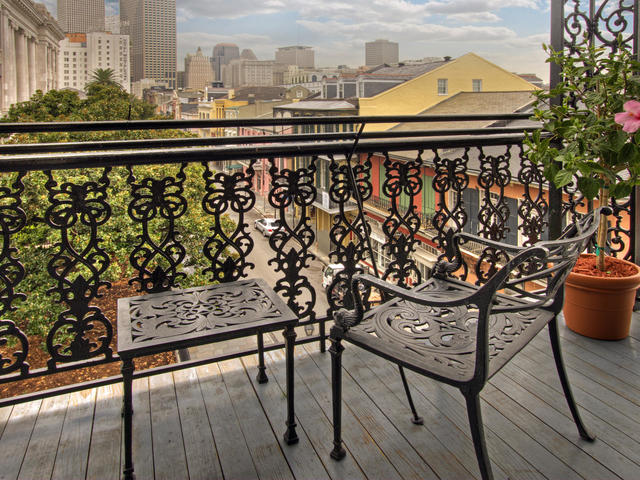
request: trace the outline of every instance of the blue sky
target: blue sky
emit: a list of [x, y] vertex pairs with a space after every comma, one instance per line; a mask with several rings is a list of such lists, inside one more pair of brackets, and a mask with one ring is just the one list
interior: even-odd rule
[[[549, 41], [549, 0], [177, 0], [178, 68], [182, 70], [184, 56], [200, 46], [206, 55], [210, 55], [214, 44], [222, 42], [237, 43], [240, 49], [251, 48], [260, 59], [273, 59], [277, 47], [299, 44], [315, 47], [316, 66], [334, 66], [340, 64], [358, 66], [364, 64], [364, 43], [381, 37], [398, 42], [401, 60], [447, 55], [456, 57], [472, 51], [508, 70], [523, 73], [535, 73], [547, 81], [548, 69], [540, 44]], [[118, 13], [118, 0], [107, 0], [107, 13]], [[54, 0], [44, 0], [55, 11]]]

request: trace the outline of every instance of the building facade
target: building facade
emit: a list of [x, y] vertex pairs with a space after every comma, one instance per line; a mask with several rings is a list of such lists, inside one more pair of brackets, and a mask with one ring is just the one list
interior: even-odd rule
[[232, 88], [247, 86], [274, 86], [273, 73], [274, 61], [270, 60], [266, 61], [254, 60], [248, 60], [239, 58], [231, 61], [223, 70], [223, 76], [224, 86]]
[[109, 33], [120, 34], [120, 15], [111, 15], [105, 17], [105, 31]]
[[315, 68], [315, 62], [314, 51], [312, 47], [302, 46], [288, 46], [279, 48], [278, 48], [275, 54], [275, 63], [285, 65], [297, 65], [298, 67], [311, 69]]
[[96, 31], [105, 32], [105, 0], [57, 0], [57, 19], [59, 25], [65, 33], [87, 33]]
[[219, 81], [223, 81], [223, 67], [235, 59], [240, 58], [240, 51], [238, 45], [231, 43], [221, 43], [214, 46], [211, 60], [214, 76], [214, 80]]
[[398, 63], [399, 59], [399, 47], [398, 43], [383, 39], [378, 39], [374, 41], [365, 43], [365, 65], [373, 67], [378, 65]]
[[176, 88], [176, 0], [120, 0], [120, 17], [121, 34], [130, 35], [131, 54], [131, 76], [133, 82], [146, 78], [155, 80], [171, 88]]
[[64, 34], [53, 17], [42, 4], [36, 4], [28, 0], [0, 0], [0, 36], [1, 52], [0, 110], [5, 114], [11, 105], [17, 102], [28, 100], [36, 90], [48, 91], [57, 88], [58, 75], [57, 74], [59, 49], [58, 42], [64, 38]]
[[117, 35], [104, 32], [92, 32], [87, 34], [67, 34], [67, 38], [60, 42], [60, 54], [58, 62], [58, 82], [59, 88], [68, 88], [80, 90], [84, 90], [87, 83], [91, 81], [94, 72], [98, 69], [112, 69], [114, 73], [114, 78], [128, 93], [131, 89], [130, 80], [129, 37], [125, 35]]
[[187, 54], [185, 58], [185, 86], [186, 88], [203, 90], [206, 86], [210, 86], [213, 79], [213, 71], [211, 62], [209, 58], [204, 56], [200, 47], [199, 46], [195, 55]]

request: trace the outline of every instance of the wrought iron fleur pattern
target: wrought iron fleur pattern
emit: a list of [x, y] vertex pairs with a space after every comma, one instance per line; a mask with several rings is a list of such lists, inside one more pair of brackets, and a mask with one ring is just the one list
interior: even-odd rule
[[66, 304], [68, 309], [60, 314], [47, 336], [46, 343], [50, 358], [48, 362], [49, 369], [55, 369], [57, 363], [78, 361], [104, 355], [107, 360], [113, 355], [110, 346], [113, 334], [111, 323], [106, 319], [99, 308], [90, 305], [93, 300], [102, 296], [100, 288], [110, 288], [110, 283], [100, 279], [110, 264], [109, 256], [100, 245], [101, 241], [97, 230], [108, 221], [111, 215], [111, 208], [107, 201], [108, 174], [111, 168], [105, 168], [98, 181], [87, 181], [81, 184], [65, 182], [58, 186], [51, 171], [47, 171], [48, 180], [45, 186], [48, 192], [49, 206], [45, 213], [44, 220], [48, 226], [60, 233], [60, 241], [54, 245], [54, 253], [47, 267], [49, 275], [56, 281], [56, 285], [48, 290], [48, 294], [57, 296], [56, 301]]
[[[14, 304], [16, 300], [24, 300], [27, 296], [16, 292], [16, 288], [25, 275], [25, 270], [23, 266], [15, 256], [17, 249], [11, 246], [11, 236], [19, 232], [26, 225], [26, 215], [22, 207], [21, 195], [24, 190], [23, 178], [25, 173], [20, 171], [10, 187], [0, 187], [0, 229], [2, 236], [2, 245], [0, 249], [0, 318], [5, 316], [8, 312], [16, 310]], [[29, 369], [29, 365], [26, 361], [29, 347], [27, 336], [16, 325], [13, 321], [3, 318], [0, 322], [0, 347], [7, 348], [8, 345], [15, 345], [9, 359], [0, 353], [0, 375], [11, 373], [19, 370], [22, 375], [26, 375]]]
[[[420, 228], [420, 218], [417, 214], [417, 209], [414, 198], [422, 192], [422, 151], [419, 151], [416, 159], [408, 162], [390, 160], [388, 153], [384, 153], [385, 178], [383, 184], [383, 192], [390, 200], [390, 214], [383, 223], [382, 227], [387, 240], [383, 247], [393, 257], [382, 277], [386, 280], [391, 279], [401, 286], [407, 286], [407, 281], [412, 277], [417, 278], [417, 283], [421, 283], [421, 274], [411, 254], [415, 252], [416, 245], [418, 241], [416, 236]], [[402, 198], [406, 199], [407, 203], [405, 213], [401, 214], [400, 203]]]
[[340, 263], [346, 267], [335, 276], [327, 292], [330, 313], [341, 307], [352, 308], [354, 300], [350, 292], [350, 283], [353, 276], [357, 273], [362, 273], [363, 269], [358, 263], [368, 257], [366, 237], [371, 234], [371, 228], [361, 215], [348, 215], [346, 208], [349, 202], [356, 202], [356, 193], [360, 196], [362, 202], [368, 200], [372, 193], [371, 176], [371, 163], [370, 156], [363, 162], [359, 160], [353, 167], [355, 186], [351, 180], [346, 162], [339, 162], [333, 155], [329, 155], [330, 163], [331, 185], [329, 192], [330, 199], [338, 204], [339, 212], [334, 218], [334, 222], [329, 235], [334, 248], [328, 256], [336, 263]]
[[270, 166], [271, 186], [268, 197], [270, 205], [277, 210], [280, 226], [269, 238], [269, 243], [276, 256], [267, 262], [283, 275], [276, 282], [274, 290], [282, 295], [287, 301], [287, 306], [301, 319], [306, 318], [312, 321], [315, 317], [314, 307], [316, 302], [316, 291], [302, 271], [310, 266], [310, 261], [315, 258], [309, 251], [316, 237], [311, 227], [311, 221], [308, 210], [316, 199], [316, 189], [314, 185], [317, 157], [313, 156], [308, 160], [299, 159], [300, 166], [294, 169], [278, 168], [275, 158], [269, 159]]
[[[203, 271], [211, 274], [211, 281], [223, 282], [234, 281], [247, 276], [247, 270], [254, 267], [253, 263], [246, 261], [255, 244], [247, 231], [248, 225], [245, 221], [245, 215], [254, 207], [256, 198], [252, 190], [255, 160], [251, 160], [250, 164], [245, 172], [237, 171], [235, 173], [213, 172], [207, 162], [204, 163], [205, 195], [202, 201], [202, 209], [214, 218], [211, 235], [204, 245], [204, 255], [212, 264]], [[223, 217], [233, 212], [238, 216], [234, 232], [227, 232], [223, 227]]]
[[128, 214], [135, 224], [140, 226], [142, 232], [138, 236], [139, 242], [130, 254], [130, 263], [138, 275], [129, 280], [130, 284], [138, 284], [138, 290], [150, 293], [164, 291], [170, 288], [179, 286], [178, 281], [186, 276], [183, 272], [179, 272], [178, 268], [185, 259], [186, 251], [179, 239], [179, 233], [176, 229], [176, 221], [186, 213], [188, 203], [183, 195], [186, 176], [184, 171], [187, 165], [183, 163], [175, 177], [168, 176], [158, 179], [147, 177], [137, 181], [134, 175], [133, 167], [129, 167], [129, 176], [127, 181], [131, 188], [131, 200], [128, 207]]
[[[433, 181], [433, 187], [438, 197], [435, 213], [433, 219], [433, 225], [438, 231], [433, 240], [442, 251], [454, 251], [450, 244], [451, 233], [460, 232], [467, 221], [468, 214], [464, 206], [463, 198], [463, 192], [469, 185], [469, 177], [467, 169], [469, 158], [469, 147], [466, 147], [462, 155], [452, 159], [442, 158], [437, 150], [434, 150], [434, 165], [435, 175]], [[467, 272], [466, 264], [462, 263], [463, 269], [462, 278], [466, 278]], [[448, 196], [452, 197], [450, 203], [446, 200]]]
[[625, 48], [633, 48], [633, 35], [634, 1], [624, 0], [605, 0], [600, 2], [581, 0], [565, 0], [564, 25], [565, 43], [571, 53], [572, 47], [588, 42], [594, 42], [616, 49], [618, 45], [617, 36], [621, 36]]
[[544, 178], [541, 166], [535, 164], [525, 156], [521, 144], [520, 147], [520, 169], [518, 173], [518, 181], [522, 185], [524, 190], [523, 197], [518, 208], [518, 214], [520, 221], [519, 229], [525, 239], [523, 243], [524, 246], [529, 246], [534, 244], [541, 240], [542, 233], [548, 226], [547, 216], [548, 212], [548, 203], [545, 197], [545, 191]]
[[[506, 146], [506, 152], [502, 155], [485, 155], [482, 147], [479, 147], [480, 172], [477, 178], [478, 185], [482, 192], [482, 202], [478, 214], [479, 226], [477, 234], [495, 241], [500, 241], [504, 240], [509, 229], [507, 223], [510, 215], [517, 212], [510, 212], [505, 200], [505, 189], [511, 182], [510, 160], [511, 156], [510, 146]], [[497, 272], [505, 256], [501, 250], [492, 247], [484, 249], [475, 265], [475, 271], [478, 284], [485, 282]], [[494, 200], [493, 194], [497, 196]]]

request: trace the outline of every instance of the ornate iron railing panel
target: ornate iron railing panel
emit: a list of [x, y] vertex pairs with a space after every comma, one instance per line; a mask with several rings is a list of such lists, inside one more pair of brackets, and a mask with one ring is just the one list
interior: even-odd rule
[[75, 362], [101, 356], [109, 359], [112, 355], [111, 343], [113, 336], [112, 324], [106, 319], [99, 308], [90, 304], [102, 295], [101, 288], [110, 288], [111, 284], [102, 278], [110, 263], [109, 255], [100, 245], [101, 241], [98, 229], [108, 221], [111, 215], [111, 208], [107, 200], [108, 174], [110, 169], [106, 168], [97, 181], [87, 181], [83, 183], [64, 182], [59, 185], [51, 171], [47, 171], [48, 180], [45, 185], [50, 205], [45, 214], [44, 220], [48, 226], [59, 232], [60, 241], [54, 245], [54, 252], [47, 266], [47, 270], [56, 283], [47, 293], [55, 297], [55, 301], [64, 303], [67, 309], [60, 314], [47, 335], [46, 344], [50, 357], [48, 364], [49, 370], [55, 370], [58, 363]]
[[[309, 143], [287, 143], [278, 136], [257, 146], [196, 147], [179, 149], [155, 148], [96, 153], [88, 143], [85, 152], [69, 156], [40, 153], [26, 161], [20, 157], [0, 157], [0, 170], [5, 180], [0, 189], [0, 221], [3, 243], [0, 253], [0, 356], [0, 383], [112, 361], [119, 359], [110, 349], [113, 335], [94, 301], [107, 287], [106, 270], [115, 254], [104, 247], [105, 222], [113, 216], [109, 192], [119, 168], [129, 173], [123, 192], [128, 211], [122, 216], [134, 225], [138, 235], [128, 251], [133, 272], [130, 281], [142, 291], [149, 292], [175, 287], [189, 277], [184, 265], [199, 252], [204, 261], [194, 267], [209, 282], [226, 282], [249, 276], [254, 268], [249, 258], [255, 246], [247, 221], [250, 210], [256, 206], [257, 161], [267, 158], [260, 175], [269, 175], [268, 201], [283, 226], [269, 238], [272, 285], [306, 326], [321, 322], [336, 309], [351, 302], [348, 286], [352, 275], [375, 263], [382, 249], [389, 259], [378, 274], [405, 285], [409, 276], [419, 281], [425, 270], [419, 262], [417, 245], [424, 241], [444, 253], [453, 232], [471, 228], [489, 238], [500, 240], [515, 233], [507, 219], [520, 218], [516, 226], [521, 242], [529, 244], [541, 239], [547, 226], [549, 205], [541, 172], [522, 155], [522, 135], [510, 134], [445, 138], [375, 138], [370, 135], [352, 150], [353, 142], [342, 139]], [[23, 178], [43, 173], [26, 173], [22, 171], [48, 172], [46, 224], [58, 235], [55, 247], [48, 246], [53, 298], [63, 303], [66, 311], [49, 328], [49, 368], [37, 370], [28, 367], [29, 337], [11, 314], [19, 299], [31, 300], [19, 290], [26, 274], [20, 263], [28, 252], [15, 250], [14, 242], [25, 224]], [[325, 233], [332, 243], [327, 253], [331, 262], [345, 265], [328, 290], [328, 312], [318, 310], [318, 294], [308, 268], [314, 256], [318, 236], [313, 227], [313, 210], [318, 208], [316, 184], [321, 160], [329, 163], [328, 183], [331, 223]], [[466, 245], [464, 270], [458, 274], [482, 281], [487, 272], [503, 263], [500, 254]], [[200, 252], [191, 251], [183, 221], [195, 208], [209, 232], [198, 239]], [[418, 207], [425, 186], [433, 186], [436, 212], [426, 217]], [[72, 170], [87, 165], [87, 180], [61, 183], [57, 169]], [[194, 200], [185, 193], [185, 184], [195, 179], [202, 183], [202, 196]], [[245, 167], [228, 171], [212, 167], [229, 159], [243, 159]], [[373, 251], [370, 240], [374, 222], [384, 238], [381, 250]], [[163, 165], [153, 174], [143, 173], [138, 165]], [[514, 193], [520, 199], [515, 209], [506, 202]], [[379, 176], [374, 161], [383, 161], [385, 175]], [[611, 242], [622, 252], [630, 242], [628, 237], [621, 243]], [[612, 229], [625, 230], [625, 216]], [[376, 191], [377, 205], [370, 209], [368, 205]], [[478, 201], [469, 204], [470, 188]], [[398, 157], [388, 152], [412, 152]], [[233, 216], [234, 224], [225, 221], [227, 214]], [[364, 201], [364, 211], [353, 208]]]

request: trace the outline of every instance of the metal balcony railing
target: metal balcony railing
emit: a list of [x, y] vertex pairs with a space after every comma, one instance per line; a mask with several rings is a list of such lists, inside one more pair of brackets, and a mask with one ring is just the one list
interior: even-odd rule
[[[580, 200], [565, 194], [562, 204], [549, 204], [549, 192], [539, 167], [523, 156], [523, 128], [504, 127], [483, 129], [364, 133], [356, 143], [356, 133], [257, 136], [23, 145], [0, 145], [0, 223], [3, 244], [0, 253], [0, 383], [18, 381], [118, 360], [109, 323], [94, 301], [109, 287], [108, 266], [122, 261], [129, 281], [144, 293], [174, 288], [192, 277], [209, 283], [233, 281], [251, 274], [251, 265], [246, 259], [254, 244], [244, 219], [257, 200], [253, 185], [257, 162], [267, 159], [270, 181], [269, 202], [284, 227], [269, 240], [276, 282], [273, 286], [299, 318], [301, 325], [319, 325], [319, 334], [300, 341], [324, 341], [324, 324], [346, 296], [328, 294], [329, 311], [317, 311], [315, 291], [304, 271], [313, 255], [317, 231], [311, 228], [311, 207], [320, 200], [313, 181], [319, 156], [330, 159], [329, 201], [334, 208], [327, 231], [333, 250], [327, 253], [331, 261], [345, 266], [333, 282], [341, 292], [364, 261], [378, 269], [369, 239], [371, 217], [360, 207], [371, 202], [386, 212], [380, 226], [389, 244], [390, 261], [379, 275], [403, 284], [408, 277], [421, 278], [412, 253], [419, 244], [418, 233], [421, 228], [433, 232], [431, 240], [443, 252], [449, 240], [448, 232], [461, 230], [471, 218], [477, 219], [478, 233], [499, 241], [504, 239], [508, 216], [517, 216], [520, 239], [534, 244], [550, 226], [549, 210], [578, 212]], [[183, 128], [283, 127], [301, 125], [421, 122], [485, 120], [520, 120], [528, 114], [397, 117], [334, 117], [286, 119], [14, 124], [0, 124], [0, 135], [46, 131], [86, 131]], [[63, 312], [49, 321], [44, 341], [49, 358], [46, 368], [32, 369], [27, 359], [32, 340], [27, 334], [24, 319], [15, 318], [15, 307], [20, 302], [61, 303]], [[612, 225], [610, 243], [615, 253], [634, 259], [632, 198], [625, 205], [615, 205], [616, 225]], [[113, 227], [110, 223], [132, 225], [137, 233], [127, 254], [106, 250]], [[479, 282], [501, 261], [499, 251], [480, 251], [477, 265], [468, 266]], [[119, 381], [119, 376], [1, 401], [2, 405]], [[423, 182], [430, 181], [437, 197], [434, 215], [421, 215], [412, 208], [421, 194]], [[30, 229], [45, 228], [56, 240], [17, 250], [17, 240]], [[208, 238], [192, 238], [183, 222], [190, 208], [209, 228]], [[46, 298], [36, 298], [30, 291], [30, 278], [37, 273], [47, 276], [51, 288]], [[480, 193], [479, 211], [467, 211], [463, 194], [475, 175]], [[24, 258], [37, 254], [43, 258], [40, 272], [24, 269]], [[381, 186], [372, 184], [384, 161], [383, 187], [390, 197], [371, 196]], [[508, 192], [518, 191], [518, 210], [512, 213], [502, 201]], [[242, 160], [243, 168], [216, 171], [215, 163]], [[196, 177], [201, 184], [197, 199], [186, 190], [187, 183]], [[311, 159], [302, 168], [291, 159], [303, 156]], [[237, 222], [229, 223], [226, 216], [232, 212]], [[116, 209], [116, 201], [126, 204], [124, 209]], [[152, 171], [138, 167], [163, 166]], [[296, 216], [287, 213], [295, 204]], [[425, 166], [436, 175], [427, 177]], [[393, 152], [404, 152], [400, 161]], [[198, 256], [202, 263], [189, 262]]]

